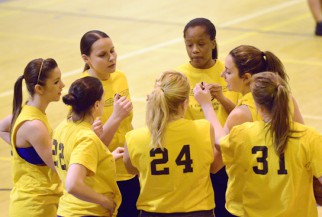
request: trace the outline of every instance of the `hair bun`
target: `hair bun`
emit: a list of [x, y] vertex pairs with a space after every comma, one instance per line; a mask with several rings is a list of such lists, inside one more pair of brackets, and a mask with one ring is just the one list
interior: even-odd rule
[[74, 94], [70, 93], [69, 93], [62, 98], [64, 103], [68, 105], [74, 105], [76, 101], [76, 96]]

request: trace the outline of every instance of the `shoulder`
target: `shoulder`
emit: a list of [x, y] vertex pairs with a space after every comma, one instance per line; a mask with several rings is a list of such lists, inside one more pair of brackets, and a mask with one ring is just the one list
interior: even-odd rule
[[225, 69], [223, 68], [225, 67], [223, 62], [221, 60], [217, 59], [215, 65], [213, 66], [221, 69]]
[[249, 143], [246, 141], [249, 141], [253, 134], [258, 131], [262, 131], [259, 125], [259, 124], [263, 124], [260, 122], [249, 122], [239, 125], [235, 126], [231, 129], [229, 134], [225, 137], [224, 136], [220, 143], [224, 143], [222, 142], [225, 141], [229, 143], [231, 142], [235, 144], [242, 144]]
[[126, 77], [125, 73], [121, 71], [118, 69], [116, 69], [114, 73], [112, 73], [113, 76], [118, 77], [126, 78]]
[[115, 83], [117, 85], [123, 85], [121, 86], [126, 85], [127, 87], [127, 78], [125, 74], [117, 69], [116, 70], [115, 72], [111, 74], [111, 81], [109, 82]]
[[49, 134], [51, 134], [48, 128], [47, 127], [41, 120], [36, 119], [34, 120], [28, 120], [24, 122], [22, 122], [18, 127], [17, 125], [16, 132], [20, 131], [19, 132], [19, 137], [23, 138], [29, 142], [34, 141], [34, 139], [40, 140], [43, 139], [50, 139], [51, 135]]
[[[322, 135], [314, 128], [297, 122], [293, 122], [293, 128], [295, 137], [301, 137], [303, 139], [309, 140], [311, 141], [316, 140], [320, 140], [322, 139]], [[300, 134], [301, 135], [296, 135], [296, 134]]]
[[142, 135], [149, 134], [149, 131], [147, 127], [142, 127], [144, 128], [140, 128], [134, 129], [126, 133], [126, 138], [128, 138], [138, 135]]
[[210, 126], [210, 122], [208, 120], [204, 119], [199, 119], [197, 120], [187, 120], [189, 121], [195, 125], [196, 127], [200, 127], [205, 128], [203, 127], [208, 127]]
[[229, 134], [237, 134], [235, 135], [242, 134], [246, 134], [251, 131], [251, 129], [255, 127], [255, 123], [257, 122], [245, 122], [245, 123], [238, 125], [234, 126], [231, 130]]
[[28, 120], [22, 123], [20, 129], [22, 129], [26, 132], [28, 132], [33, 133], [30, 135], [40, 134], [38, 133], [48, 132], [48, 130], [44, 122], [40, 120], [36, 119], [32, 120]]
[[189, 71], [190, 65], [191, 67], [190, 63], [186, 63], [184, 64], [183, 64], [179, 66], [176, 68], [175, 69], [175, 70], [180, 72], [184, 74], [188, 73]]
[[235, 126], [238, 125], [242, 124], [246, 122], [252, 122], [252, 115], [249, 109], [246, 105], [240, 105], [242, 106], [238, 106], [235, 108], [233, 110], [229, 115], [226, 122], [226, 126], [230, 129]]

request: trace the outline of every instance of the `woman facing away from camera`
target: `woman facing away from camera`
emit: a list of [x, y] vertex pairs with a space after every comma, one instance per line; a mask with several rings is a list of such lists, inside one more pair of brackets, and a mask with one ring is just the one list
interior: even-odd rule
[[[322, 136], [315, 130], [309, 127], [293, 121], [292, 113], [289, 102], [292, 100], [286, 81], [277, 74], [272, 72], [263, 72], [252, 76], [251, 82], [251, 90], [258, 112], [262, 118], [262, 121], [250, 122], [234, 127], [227, 136], [222, 139], [220, 143], [220, 147], [223, 161], [227, 168], [234, 168], [234, 170], [227, 170], [229, 178], [233, 177], [236, 181], [229, 185], [236, 195], [241, 195], [241, 201], [236, 201], [227, 199], [227, 204], [229, 203], [232, 207], [237, 205], [238, 210], [240, 211], [238, 216], [253, 217], [259, 216], [264, 217], [274, 216], [279, 217], [289, 216], [300, 217], [305, 216], [316, 217], [318, 216], [316, 204], [313, 193], [312, 182], [312, 176], [316, 177], [322, 184]], [[207, 96], [207, 91], [196, 88], [196, 94]], [[212, 113], [213, 118], [216, 119], [214, 111]], [[208, 94], [208, 101], [211, 95]], [[240, 175], [232, 174], [231, 172], [236, 173]]]
[[[92, 30], [84, 34], [80, 42], [80, 48], [82, 57], [85, 63], [84, 71], [82, 76], [92, 76], [98, 78], [101, 82], [105, 91], [104, 100], [104, 111], [101, 117], [93, 123], [94, 129], [104, 143], [112, 151], [124, 146], [125, 138], [125, 134], [132, 129], [132, 123], [131, 125], [133, 115], [132, 111], [133, 107], [131, 102], [129, 89], [126, 77], [123, 73], [116, 68], [117, 58], [117, 54], [111, 38], [104, 32], [97, 30]], [[122, 195], [122, 203], [118, 212], [118, 217], [124, 217], [137, 216], [138, 212], [136, 208], [136, 203], [140, 189], [138, 177], [128, 173], [125, 168], [123, 161], [116, 161], [117, 182]]]
[[[222, 71], [224, 71], [224, 65], [218, 58], [218, 45], [216, 39], [216, 29], [213, 23], [209, 20], [205, 18], [195, 18], [188, 22], [184, 28], [183, 34], [187, 53], [189, 57], [190, 61], [178, 67], [177, 70], [185, 74], [188, 78], [190, 85], [189, 105], [185, 114], [185, 118], [193, 120], [201, 119], [205, 118], [204, 114], [200, 105], [193, 97], [193, 89], [196, 84], [203, 82], [208, 85], [213, 96], [212, 105], [222, 126], [224, 125], [229, 114], [233, 109], [237, 103], [238, 98], [241, 98], [240, 94], [227, 90], [227, 83], [221, 75]], [[225, 194], [227, 186], [227, 182], [228, 178], [224, 167], [222, 169], [215, 174], [211, 174], [212, 183], [215, 193], [215, 199], [216, 205], [215, 212], [216, 216], [223, 217], [229, 217], [233, 216], [225, 209]]]
[[[10, 194], [10, 200], [9, 215], [12, 217], [32, 216], [39, 217], [47, 216], [52, 217], [56, 216], [57, 212], [59, 198], [62, 193], [61, 183], [54, 169], [54, 163], [51, 156], [52, 148], [51, 139], [52, 131], [46, 115], [46, 109], [51, 102], [59, 101], [64, 84], [61, 79], [61, 72], [55, 60], [50, 58], [46, 59], [39, 58], [29, 62], [25, 68], [24, 74], [19, 77], [15, 83], [14, 89], [13, 108], [13, 113], [0, 122], [0, 137], [12, 146], [12, 170], [13, 188]], [[30, 97], [23, 106], [22, 104], [23, 100], [22, 87], [23, 80], [24, 80]]]
[[[247, 45], [242, 45], [233, 49], [226, 58], [225, 65], [225, 70], [223, 74], [228, 84], [229, 89], [240, 93], [244, 96], [238, 103], [236, 107], [229, 115], [224, 127], [221, 126], [218, 118], [213, 118], [213, 112], [210, 99], [203, 98], [202, 85], [197, 84], [194, 90], [196, 100], [201, 104], [206, 117], [213, 125], [216, 133], [215, 140], [215, 144], [220, 144], [220, 139], [224, 136], [228, 134], [233, 127], [244, 123], [258, 121], [262, 120], [256, 108], [254, 100], [250, 91], [250, 83], [253, 75], [269, 70], [280, 75], [280, 77], [286, 81], [287, 77], [282, 63], [274, 54], [268, 51], [263, 52], [255, 47]], [[241, 195], [236, 194], [236, 191], [231, 187], [238, 188], [243, 188], [243, 184], [241, 182], [235, 183], [236, 181], [235, 176], [239, 176], [238, 171], [234, 171], [236, 167], [228, 167], [226, 164], [226, 171], [231, 174], [228, 183], [226, 194], [226, 207], [230, 213], [241, 217], [242, 201]], [[293, 120], [300, 123], [304, 123], [302, 117], [296, 102], [292, 96], [290, 96], [291, 100], [289, 101]], [[209, 91], [207, 87], [204, 87], [205, 91]]]
[[188, 120], [183, 118], [188, 106], [190, 87], [186, 76], [178, 72], [172, 71], [168, 71], [163, 73], [156, 82], [154, 89], [148, 96], [146, 112], [146, 121], [147, 127], [133, 130], [126, 134], [126, 142], [123, 160], [129, 172], [135, 174], [139, 174], [141, 189], [137, 205], [138, 209], [141, 210], [140, 217], [146, 217], [153, 216], [157, 217], [161, 216], [194, 217], [214, 217], [213, 210], [215, 206], [213, 189], [211, 183], [210, 172], [217, 172], [216, 163], [219, 159], [221, 163], [220, 155], [214, 147], [214, 132], [212, 127], [207, 120]]
[[116, 181], [115, 159], [121, 158], [122, 154], [117, 150], [111, 153], [92, 129], [92, 125], [95, 119], [102, 115], [104, 106], [104, 92], [102, 84], [97, 78], [91, 77], [84, 77], [73, 82], [68, 93], [62, 98], [65, 104], [71, 106], [70, 114], [68, 116], [67, 120], [62, 121], [54, 131], [53, 140], [53, 157], [56, 169], [63, 183], [64, 189], [64, 193], [59, 202], [58, 216], [116, 216], [117, 210], [121, 202], [121, 196]]

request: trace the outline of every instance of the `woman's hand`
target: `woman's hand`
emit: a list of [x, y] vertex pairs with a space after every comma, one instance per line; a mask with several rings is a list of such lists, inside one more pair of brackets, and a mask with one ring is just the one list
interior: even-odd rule
[[124, 148], [122, 147], [118, 147], [112, 152], [113, 158], [114, 156], [115, 161], [123, 157], [124, 153]]
[[209, 85], [205, 83], [197, 83], [193, 90], [194, 93], [194, 97], [198, 103], [202, 106], [210, 103], [211, 105], [211, 101], [212, 97], [209, 90]]
[[101, 204], [103, 207], [109, 210], [110, 216], [113, 216], [113, 213], [115, 212], [116, 206], [116, 202], [115, 204], [114, 199], [111, 195], [110, 197], [108, 196], [104, 196], [103, 202]]
[[119, 94], [115, 94], [114, 101], [114, 109], [113, 114], [114, 116], [119, 118], [122, 120], [128, 116], [129, 116], [133, 108], [132, 102], [129, 100], [124, 96], [120, 96]]
[[100, 137], [103, 133], [103, 125], [100, 118], [98, 118], [93, 122], [92, 127], [93, 131], [95, 132], [98, 137]]
[[214, 84], [208, 84], [206, 85], [209, 90], [212, 97], [212, 101], [214, 99], [218, 99], [216, 100], [221, 101], [224, 97], [222, 90], [222, 86], [218, 84], [212, 83]]

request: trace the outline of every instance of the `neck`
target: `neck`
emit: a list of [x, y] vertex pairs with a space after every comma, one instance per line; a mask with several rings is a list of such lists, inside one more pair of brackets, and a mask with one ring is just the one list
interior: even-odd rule
[[256, 108], [262, 118], [265, 123], [267, 123], [271, 121], [271, 116], [264, 107], [257, 104], [256, 103]]
[[169, 122], [175, 121], [180, 119], [183, 118], [184, 115], [182, 114], [177, 114], [175, 115], [171, 115], [169, 118]]
[[98, 73], [94, 70], [91, 68], [89, 70], [88, 68], [88, 73], [92, 76], [97, 78], [101, 80], [108, 80], [110, 77], [110, 73], [106, 73], [102, 74]]
[[[211, 59], [211, 60], [207, 62], [202, 66], [197, 67], [193, 66], [194, 67], [200, 69], [208, 69], [214, 66], [216, 62], [216, 59]], [[191, 65], [191, 62], [190, 63]]]
[[250, 86], [245, 86], [241, 92], [241, 93], [243, 96], [246, 95], [246, 94], [251, 92]]
[[82, 119], [79, 115], [75, 114], [73, 114], [72, 117], [73, 122], [79, 122], [77, 121], [86, 122], [88, 123], [91, 124], [94, 122], [94, 117], [91, 115], [84, 115], [86, 116]]
[[45, 112], [47, 107], [49, 103], [50, 102], [47, 102], [43, 100], [37, 95], [34, 96], [34, 97], [29, 100], [28, 99], [27, 105], [32, 106], [38, 108], [41, 112], [45, 114], [47, 112]]

